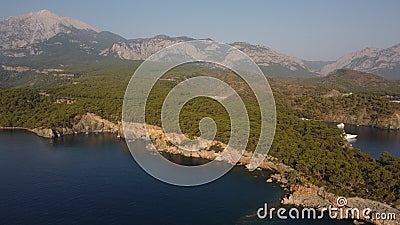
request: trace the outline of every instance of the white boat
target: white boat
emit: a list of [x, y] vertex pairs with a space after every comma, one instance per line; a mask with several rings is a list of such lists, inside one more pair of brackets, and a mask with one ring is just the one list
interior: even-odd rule
[[352, 134], [346, 134], [345, 137], [345, 139], [349, 141], [350, 140], [352, 140], [356, 139], [358, 135]]
[[341, 129], [344, 129], [345, 125], [344, 123], [340, 123], [336, 125], [338, 126], [337, 127]]

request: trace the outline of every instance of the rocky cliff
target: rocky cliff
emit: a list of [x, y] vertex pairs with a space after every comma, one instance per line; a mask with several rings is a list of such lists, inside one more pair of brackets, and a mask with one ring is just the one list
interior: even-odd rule
[[[318, 187], [310, 184], [304, 185], [299, 185], [297, 184], [290, 186], [290, 194], [286, 197], [281, 200], [282, 204], [299, 206], [318, 209], [333, 207], [342, 208], [344, 213], [348, 209], [352, 209], [357, 208], [360, 212], [359, 220], [370, 222], [374, 224], [381, 225], [400, 225], [400, 220], [399, 216], [400, 214], [400, 210], [394, 208], [387, 204], [379, 202], [361, 198], [355, 197], [345, 199], [346, 203], [343, 205], [338, 205], [337, 198], [344, 198], [328, 192], [322, 187]], [[387, 216], [389, 212], [395, 214], [395, 219], [386, 220], [380, 219], [375, 219], [376, 213], [385, 213]], [[370, 219], [363, 219], [362, 211], [367, 208], [371, 209]], [[340, 215], [338, 210], [336, 214], [338, 217], [336, 218], [340, 219], [339, 215]], [[353, 218], [355, 224], [358, 224], [357, 219]], [[280, 180], [274, 179], [278, 182], [282, 183]], [[349, 218], [352, 219], [351, 215], [349, 212]], [[326, 218], [329, 215], [325, 214]]]
[[91, 113], [87, 113], [87, 114], [79, 116], [78, 115], [75, 119], [79, 121], [71, 127], [73, 128], [60, 128], [62, 127], [54, 128], [42, 128], [42, 127], [31, 129], [27, 129], [30, 131], [35, 133], [39, 136], [47, 138], [54, 138], [66, 135], [84, 133], [114, 133], [118, 135], [122, 134], [122, 128], [121, 124], [115, 124], [96, 115]]

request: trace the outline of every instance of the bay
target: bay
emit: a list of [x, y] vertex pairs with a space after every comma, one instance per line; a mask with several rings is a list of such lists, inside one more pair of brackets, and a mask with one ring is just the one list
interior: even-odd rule
[[[54, 140], [43, 139], [27, 131], [0, 131], [0, 176], [2, 180], [0, 187], [0, 225], [17, 224], [182, 224], [269, 224], [273, 223], [288, 224], [351, 224], [351, 222], [326, 219], [313, 221], [301, 220], [257, 219], [256, 210], [267, 202], [270, 207], [280, 207], [280, 199], [284, 196], [284, 192], [278, 184], [264, 182], [269, 177], [267, 172], [249, 172], [242, 167], [237, 166], [223, 177], [211, 183], [195, 187], [181, 187], [165, 184], [155, 179], [142, 170], [133, 159], [128, 150], [124, 141], [108, 134], [67, 136]], [[196, 159], [174, 156], [170, 156], [188, 164], [196, 164]]]

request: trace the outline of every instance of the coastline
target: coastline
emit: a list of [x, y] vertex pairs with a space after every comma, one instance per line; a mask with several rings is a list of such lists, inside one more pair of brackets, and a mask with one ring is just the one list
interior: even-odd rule
[[[281, 200], [281, 204], [288, 206], [292, 206], [314, 208], [320, 211], [323, 207], [327, 208], [330, 206], [338, 207], [336, 200], [341, 197], [327, 191], [326, 191], [324, 187], [318, 187], [310, 183], [301, 184], [289, 184], [288, 174], [294, 169], [280, 162], [276, 158], [269, 156], [262, 162], [258, 168], [260, 170], [266, 170], [272, 173], [270, 177], [266, 182], [275, 182], [281, 186], [287, 195]], [[400, 225], [400, 210], [381, 202], [355, 197], [347, 198], [348, 203], [343, 207], [344, 211], [348, 208], [357, 208], [359, 209], [370, 208], [372, 212], [386, 212], [395, 213], [396, 217], [395, 220], [378, 220], [372, 219], [368, 220], [364, 219], [354, 220], [354, 224], [362, 224], [358, 221], [363, 221], [378, 225]], [[170, 154], [182, 155], [187, 157], [200, 158], [211, 160], [218, 158], [231, 163], [232, 156], [226, 155], [222, 157], [214, 152], [205, 150], [201, 150], [195, 153], [189, 151], [181, 150], [174, 146], [167, 146], [162, 137], [162, 128], [151, 126], [150, 132], [153, 137], [159, 137], [152, 141], [157, 147], [160, 152], [166, 152]], [[240, 159], [237, 165], [248, 168], [252, 154], [251, 152], [245, 152]]]
[[66, 135], [78, 134], [83, 133], [89, 134], [90, 133], [116, 133], [118, 137], [123, 135], [122, 128], [122, 123], [115, 124], [92, 113], [87, 113], [87, 114], [75, 117], [80, 121], [71, 127], [62, 127], [50, 128], [38, 127], [34, 128], [18, 127], [0, 127], [0, 130], [25, 130], [34, 133], [39, 136], [45, 138], [57, 138]]
[[32, 132], [31, 129], [32, 131], [32, 129], [24, 127], [0, 127], [0, 130], [24, 130]]
[[[336, 201], [338, 197], [332, 193], [325, 191], [324, 187], [318, 187], [309, 183], [305, 184], [289, 184], [287, 177], [292, 168], [280, 162], [274, 157], [268, 156], [260, 165], [258, 169], [272, 171], [273, 173], [266, 182], [276, 182], [284, 189], [286, 195], [281, 202], [284, 205], [292, 205], [319, 209], [330, 205], [337, 206]], [[0, 130], [24, 130], [32, 132], [39, 136], [46, 138], [55, 138], [66, 135], [85, 133], [114, 133], [119, 138], [124, 138], [121, 123], [116, 124], [90, 113], [80, 116], [80, 121], [71, 128], [33, 128], [33, 129], [22, 127], [0, 127]], [[187, 157], [200, 158], [211, 160], [215, 159], [232, 162], [236, 155], [220, 154], [206, 149], [195, 152], [182, 150], [174, 146], [168, 146], [162, 128], [150, 125], [146, 125], [149, 131], [151, 137], [154, 137], [154, 144], [158, 146], [160, 152], [166, 152], [171, 154], [182, 155]], [[384, 224], [393, 225], [400, 224], [400, 210], [393, 207], [387, 204], [357, 197], [347, 198], [348, 203], [345, 207], [362, 209], [367, 207], [371, 208], [373, 212], [392, 212], [396, 214], [396, 220], [361, 220], [379, 225]], [[245, 152], [237, 164], [249, 168], [249, 164], [252, 156], [251, 152]], [[354, 223], [358, 223], [356, 220]]]
[[357, 116], [343, 115], [328, 115], [330, 114], [325, 115], [322, 121], [324, 122], [335, 123], [341, 123], [354, 125], [359, 126], [365, 126], [386, 130], [395, 130], [399, 131], [400, 129], [400, 114], [397, 112], [392, 115], [388, 118], [378, 118], [373, 120], [367, 119], [364, 118], [368, 116], [362, 114]]

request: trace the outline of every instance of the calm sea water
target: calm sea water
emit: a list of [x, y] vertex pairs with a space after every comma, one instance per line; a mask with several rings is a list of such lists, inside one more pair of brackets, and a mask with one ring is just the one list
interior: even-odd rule
[[[265, 182], [267, 174], [259, 172], [250, 173], [242, 167], [236, 167], [222, 178], [209, 184], [196, 187], [178, 187], [159, 182], [144, 172], [133, 160], [123, 140], [116, 139], [114, 135], [88, 135], [68, 136], [54, 141], [41, 138], [24, 131], [0, 131], [0, 176], [2, 181], [0, 185], [0, 225], [19, 224], [69, 224], [225, 224], [352, 224], [348, 221], [324, 220], [315, 221], [297, 220], [261, 220], [255, 217], [256, 210], [264, 204], [279, 206], [279, 200], [284, 194], [283, 190], [276, 184]], [[179, 160], [191, 163], [190, 159], [179, 157]]]
[[400, 131], [394, 130], [386, 130], [363, 126], [350, 125], [346, 124], [345, 129], [346, 133], [357, 134], [358, 136], [356, 140], [351, 142], [352, 146], [359, 148], [364, 151], [370, 153], [373, 157], [378, 158], [383, 151], [387, 151], [396, 156], [400, 158]]

